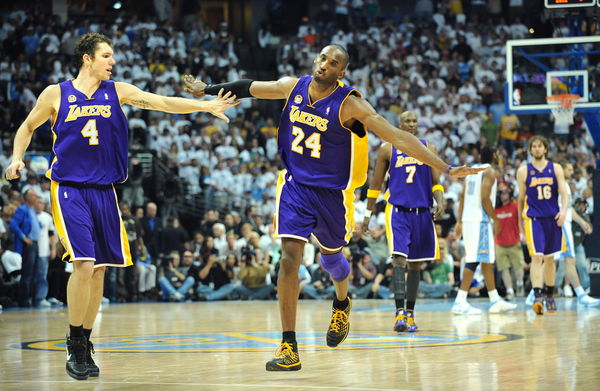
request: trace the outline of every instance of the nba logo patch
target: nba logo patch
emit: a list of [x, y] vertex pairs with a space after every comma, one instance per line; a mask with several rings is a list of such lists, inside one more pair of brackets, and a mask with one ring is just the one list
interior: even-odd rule
[[326, 111], [326, 115], [329, 115], [330, 111], [331, 108], [329, 107], [327, 107]]
[[71, 103], [75, 102], [76, 100], [76, 96], [74, 95], [69, 95], [68, 98], [68, 102]]
[[64, 191], [63, 195], [65, 199], [68, 199], [68, 192], [66, 191]]
[[105, 100], [108, 100], [109, 99], [107, 93], [104, 93]]
[[300, 96], [299, 94], [294, 97], [294, 103], [299, 104], [301, 103], [303, 99], [301, 95]]

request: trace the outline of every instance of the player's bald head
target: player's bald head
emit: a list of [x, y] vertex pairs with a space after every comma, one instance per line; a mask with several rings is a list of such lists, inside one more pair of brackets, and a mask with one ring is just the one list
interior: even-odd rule
[[407, 120], [409, 118], [416, 118], [416, 114], [412, 111], [403, 111], [400, 116], [400, 120], [403, 121]]

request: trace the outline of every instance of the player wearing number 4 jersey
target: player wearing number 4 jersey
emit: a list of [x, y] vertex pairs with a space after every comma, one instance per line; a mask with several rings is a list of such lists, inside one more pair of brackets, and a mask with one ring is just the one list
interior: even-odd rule
[[265, 99], [287, 99], [280, 121], [278, 133], [278, 146], [284, 169], [280, 174], [277, 188], [276, 235], [282, 238], [281, 266], [278, 281], [278, 294], [283, 332], [282, 341], [275, 357], [265, 365], [268, 371], [293, 371], [301, 368], [295, 331], [298, 290], [298, 271], [305, 244], [312, 233], [320, 245], [321, 263], [333, 279], [336, 290], [332, 316], [326, 338], [328, 346], [337, 346], [347, 337], [349, 328], [350, 301], [347, 296], [350, 267], [340, 250], [348, 241], [354, 226], [353, 215], [353, 190], [365, 182], [368, 167], [367, 156], [367, 128], [393, 145], [422, 162], [454, 176], [463, 176], [480, 171], [466, 167], [450, 167], [429, 150], [415, 137], [392, 126], [370, 106], [357, 90], [346, 86], [337, 79], [343, 78], [349, 59], [346, 50], [339, 45], [330, 45], [321, 50], [314, 61], [312, 75], [299, 78], [287, 77], [271, 82], [243, 80], [210, 86], [190, 76], [184, 77], [188, 91], [199, 97], [216, 93], [221, 88], [234, 93], [239, 97], [253, 97]]
[[[555, 276], [556, 272], [554, 260], [554, 255], [566, 251], [566, 246], [561, 227], [564, 223], [569, 204], [569, 197], [567, 190], [562, 167], [558, 164], [548, 161], [546, 157], [549, 147], [548, 141], [543, 136], [535, 136], [530, 139], [529, 146], [529, 151], [533, 158], [532, 162], [520, 167], [517, 172], [517, 179], [519, 187], [519, 226], [526, 239], [530, 255], [532, 259], [530, 272], [530, 276], [535, 297], [532, 308], [535, 313], [540, 315], [544, 314], [544, 303], [549, 314], [556, 311], [556, 306], [553, 296]], [[559, 210], [558, 197], [559, 193], [561, 197], [561, 206]], [[546, 289], [542, 292], [544, 279], [546, 283]]]
[[99, 375], [99, 370], [92, 358], [93, 346], [90, 340], [91, 330], [102, 298], [105, 266], [125, 267], [132, 264], [125, 228], [120, 217], [116, 195], [113, 185], [127, 180], [128, 156], [128, 122], [121, 108], [121, 104], [129, 104], [140, 108], [175, 113], [187, 113], [205, 111], [227, 120], [224, 111], [237, 103], [234, 96], [226, 95], [209, 102], [160, 96], [142, 91], [130, 84], [110, 81], [114, 59], [110, 40], [101, 34], [87, 33], [80, 38], [74, 51], [80, 68], [77, 78], [47, 87], [40, 95], [33, 109], [16, 133], [12, 161], [6, 171], [6, 178], [11, 180], [19, 177], [19, 172], [24, 169], [23, 156], [35, 130], [51, 117], [54, 140], [51, 165], [47, 175], [52, 181], [51, 197], [54, 222], [66, 255], [65, 259], [73, 262], [74, 267], [68, 283], [67, 290], [70, 331], [67, 340], [67, 356], [66, 371], [71, 377], [80, 380]]

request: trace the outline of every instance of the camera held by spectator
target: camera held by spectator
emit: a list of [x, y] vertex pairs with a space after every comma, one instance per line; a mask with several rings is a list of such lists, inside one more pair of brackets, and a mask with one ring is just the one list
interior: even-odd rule
[[241, 250], [242, 257], [242, 261], [244, 262], [246, 266], [251, 266], [253, 262], [254, 259], [256, 259], [256, 251], [252, 248], [248, 246], [244, 246]]

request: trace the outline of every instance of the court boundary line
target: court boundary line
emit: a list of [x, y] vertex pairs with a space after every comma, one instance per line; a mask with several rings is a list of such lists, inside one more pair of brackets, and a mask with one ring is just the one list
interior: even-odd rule
[[292, 385], [288, 384], [284, 386], [280, 384], [258, 384], [224, 383], [172, 382], [158, 382], [130, 381], [124, 381], [120, 382], [116, 381], [86, 381], [84, 382], [72, 380], [0, 380], [0, 384], [24, 383], [29, 384], [79, 384], [116, 385], [167, 385], [180, 386], [211, 387], [264, 388], [285, 388], [304, 389], [327, 390], [331, 389], [336, 390], [342, 388], [346, 390], [365, 391], [416, 391], [413, 389], [383, 388], [364, 387], [330, 386]]

